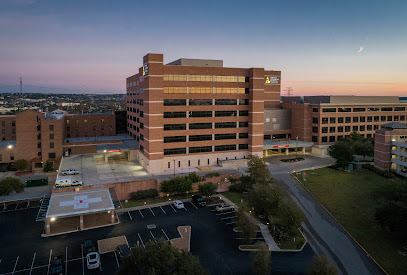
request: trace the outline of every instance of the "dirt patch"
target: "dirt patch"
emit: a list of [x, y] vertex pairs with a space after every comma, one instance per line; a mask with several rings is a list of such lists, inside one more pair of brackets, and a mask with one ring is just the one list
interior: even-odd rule
[[98, 245], [99, 254], [103, 254], [115, 251], [118, 246], [121, 245], [128, 245], [128, 242], [126, 236], [122, 235], [123, 236], [119, 236], [105, 239], [99, 240], [97, 241]]
[[191, 226], [178, 226], [177, 229], [181, 236], [180, 238], [176, 238], [171, 240], [171, 244], [180, 249], [187, 250], [185, 251], [190, 251], [190, 247], [191, 231]]

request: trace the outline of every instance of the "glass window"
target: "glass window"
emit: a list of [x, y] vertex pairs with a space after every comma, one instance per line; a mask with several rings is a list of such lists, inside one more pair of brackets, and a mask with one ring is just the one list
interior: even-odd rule
[[394, 111], [404, 111], [407, 109], [404, 107], [396, 107], [395, 106]]
[[239, 112], [239, 116], [248, 116], [249, 114], [248, 110], [240, 110]]
[[[336, 108], [324, 108], [323, 107], [322, 112], [330, 112], [328, 113], [336, 112]], [[318, 108], [313, 108], [316, 109]]]
[[237, 111], [215, 111], [215, 117], [220, 117], [233, 116], [237, 116]]
[[319, 109], [317, 108], [313, 108], [313, 112], [319, 112]]
[[212, 82], [213, 80], [213, 76], [211, 75], [188, 75], [188, 81], [195, 81], [208, 82]]
[[328, 127], [322, 127], [322, 133], [328, 133]]
[[215, 151], [225, 151], [236, 150], [236, 145], [234, 144], [232, 145], [223, 145], [215, 146]]
[[365, 131], [366, 127], [365, 129], [365, 125], [361, 125], [359, 130], [360, 132]]
[[50, 139], [53, 140], [54, 138], [54, 134], [50, 134]]
[[393, 108], [391, 107], [383, 107], [382, 106], [381, 111], [393, 111]]
[[351, 117], [346, 117], [345, 119], [345, 123], [351, 123]]
[[216, 87], [215, 89], [215, 93], [218, 94], [236, 94], [238, 93], [238, 89], [236, 88], [229, 88], [225, 87], [221, 88], [220, 87]]
[[200, 105], [212, 105], [212, 99], [189, 99], [189, 105], [193, 106]]
[[312, 119], [312, 123], [317, 124], [318, 124], [318, 118], [317, 117], [313, 117]]
[[[237, 105], [237, 99], [215, 99], [215, 105]], [[244, 104], [239, 104], [242, 105]]]
[[164, 131], [173, 130], [186, 130], [186, 124], [164, 124]]
[[343, 126], [339, 126], [338, 128], [338, 132], [343, 132], [344, 129]]
[[353, 121], [354, 123], [358, 123], [359, 121], [359, 117], [353, 117]]
[[372, 131], [372, 125], [367, 125], [367, 131]]
[[244, 127], [248, 127], [248, 122], [239, 122], [239, 128]]
[[239, 105], [249, 105], [249, 99], [239, 99]]
[[212, 146], [204, 146], [202, 147], [189, 147], [189, 153], [195, 153], [208, 152], [212, 152]]
[[212, 111], [190, 111], [189, 113], [189, 117], [212, 117]]
[[215, 128], [236, 128], [236, 122], [218, 122], [220, 123], [215, 123]]
[[163, 78], [164, 81], [186, 81], [187, 79], [186, 75], [164, 75]]
[[335, 136], [330, 136], [329, 138], [329, 142], [335, 142]]
[[55, 159], [56, 157], [56, 153], [49, 153], [49, 158], [51, 159]]
[[190, 130], [195, 129], [212, 129], [212, 123], [191, 123], [190, 122], [189, 127]]
[[386, 116], [381, 116], [381, 121], [386, 121]]
[[322, 124], [328, 124], [328, 118], [324, 117], [326, 118], [322, 118]]
[[186, 154], [186, 148], [172, 148], [168, 149], [164, 149], [164, 155], [182, 154]]
[[191, 94], [211, 94], [213, 90], [212, 87], [189, 87], [188, 92]]
[[405, 115], [401, 115], [403, 116], [400, 116], [400, 121], [405, 121]]
[[50, 148], [54, 148], [54, 143], [52, 142], [50, 142]]
[[353, 112], [365, 112], [366, 110], [366, 108], [353, 108]]
[[312, 136], [312, 142], [318, 142], [318, 137], [316, 136]]
[[351, 108], [338, 108], [338, 112], [351, 112]]
[[326, 137], [322, 137], [321, 140], [323, 143], [324, 143], [328, 141], [328, 137], [324, 136]]
[[387, 119], [387, 121], [393, 121], [393, 120], [392, 116], [388, 116]]
[[364, 117], [360, 117], [360, 122], [365, 122], [366, 121], [366, 117], [362, 116]]
[[354, 132], [358, 132], [359, 128], [358, 130], [359, 127], [357, 126], [353, 126], [352, 132], [353, 131]]
[[186, 142], [186, 136], [173, 136], [171, 137], [164, 137], [164, 143], [168, 143], [181, 142]]
[[338, 117], [338, 123], [344, 123], [344, 118], [342, 117]]
[[239, 133], [239, 139], [241, 139], [248, 138], [248, 133]]
[[215, 140], [219, 140], [232, 139], [236, 139], [236, 134], [234, 133], [230, 133], [232, 134], [215, 134]]
[[243, 150], [248, 149], [248, 144], [239, 144], [239, 150]]
[[189, 136], [189, 140], [190, 142], [195, 141], [199, 141], [212, 140], [212, 135], [208, 134], [210, 135], [191, 135]]
[[331, 117], [330, 120], [331, 125], [332, 124], [336, 123], [336, 118], [335, 117]]
[[164, 106], [186, 106], [186, 99], [164, 99]]
[[312, 132], [314, 133], [318, 133], [318, 127], [312, 127]]
[[367, 118], [367, 122], [372, 122], [373, 118], [372, 116], [368, 116]]
[[54, 125], [49, 125], [49, 129], [50, 131], [54, 131]]
[[377, 122], [379, 121], [379, 116], [374, 116], [374, 121]]
[[329, 132], [331, 133], [335, 133], [335, 127], [330, 127]]
[[345, 126], [345, 132], [350, 132], [350, 126]]
[[215, 82], [238, 82], [238, 77], [236, 76], [215, 76]]
[[366, 109], [368, 110], [366, 111], [370, 112], [379, 111], [379, 108], [377, 107], [370, 107]]
[[185, 87], [164, 87], [164, 94], [183, 94], [187, 93], [187, 88]]
[[186, 112], [164, 112], [164, 118], [185, 118], [186, 116]]

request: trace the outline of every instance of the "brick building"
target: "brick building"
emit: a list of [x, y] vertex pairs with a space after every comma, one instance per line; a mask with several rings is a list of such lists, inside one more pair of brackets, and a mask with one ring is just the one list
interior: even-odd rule
[[147, 54], [143, 59], [143, 65], [137, 74], [127, 78], [127, 121], [128, 133], [140, 142], [139, 162], [150, 172], [155, 173], [168, 169], [215, 165], [221, 160], [246, 158], [250, 154], [263, 156], [264, 114], [264, 108], [280, 109], [280, 71], [269, 71], [262, 68], [224, 68], [222, 60], [180, 59], [164, 66], [162, 54]]
[[381, 129], [375, 131], [375, 139], [374, 166], [382, 170], [393, 171], [407, 178], [407, 125], [402, 123], [396, 122], [381, 125]]
[[64, 152], [64, 146], [69, 143], [69, 138], [91, 137], [104, 136], [115, 136], [115, 118], [114, 114], [68, 114], [62, 111], [56, 111], [48, 113], [42, 112], [35, 110], [28, 110], [12, 116], [0, 116], [0, 125], [2, 125], [2, 133], [4, 133], [0, 142], [0, 163], [11, 163], [19, 159], [25, 159], [32, 163], [32, 167], [42, 168], [48, 160], [55, 165], [59, 162]]

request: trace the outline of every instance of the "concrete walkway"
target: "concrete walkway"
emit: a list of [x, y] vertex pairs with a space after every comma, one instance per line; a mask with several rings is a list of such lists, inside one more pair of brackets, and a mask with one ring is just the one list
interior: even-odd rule
[[[280, 251], [280, 249], [277, 245], [272, 236], [267, 226], [262, 223], [256, 219], [251, 215], [248, 213], [246, 213], [247, 217], [249, 218], [252, 223], [258, 225], [260, 229], [264, 239], [268, 246], [270, 251]], [[227, 198], [220, 194], [221, 199], [225, 201], [227, 204], [232, 205], [237, 209], [239, 208], [236, 204], [229, 200]]]

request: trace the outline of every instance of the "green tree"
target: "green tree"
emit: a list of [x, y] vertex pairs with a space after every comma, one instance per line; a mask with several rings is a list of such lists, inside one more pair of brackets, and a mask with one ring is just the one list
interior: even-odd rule
[[285, 222], [284, 226], [300, 228], [301, 224], [305, 219], [305, 215], [295, 202], [290, 198], [287, 196], [280, 202], [279, 207], [279, 211], [283, 214], [281, 215], [285, 215], [290, 218], [283, 219]]
[[129, 274], [138, 274], [142, 272], [145, 274], [207, 274], [206, 270], [201, 266], [197, 257], [186, 251], [183, 251], [173, 246], [169, 242], [162, 240], [155, 242], [151, 241], [147, 243], [145, 248], [141, 247], [135, 247], [131, 249], [131, 254], [123, 263], [120, 267], [118, 274], [120, 275]]
[[190, 172], [188, 176], [187, 177], [192, 181], [190, 182], [194, 183], [202, 181], [202, 180], [201, 176], [196, 173], [197, 172], [192, 172], [191, 174]]
[[256, 245], [259, 246], [264, 246], [262, 247], [264, 248], [254, 252], [254, 254], [252, 264], [252, 271], [256, 274], [262, 275], [269, 274], [270, 274], [271, 253], [267, 245], [263, 242], [257, 242]]
[[53, 164], [51, 162], [47, 161], [44, 167], [44, 172], [48, 172], [53, 171]]
[[366, 156], [373, 157], [374, 153], [374, 147], [372, 143], [368, 141], [357, 141], [353, 143], [353, 149], [355, 154], [357, 155], [361, 155], [365, 158]]
[[217, 189], [217, 185], [211, 182], [207, 182], [207, 183], [200, 184], [198, 187], [198, 192], [203, 196], [207, 196], [207, 197], [211, 196], [215, 194]]
[[254, 208], [254, 209], [257, 214], [263, 214], [267, 216], [276, 213], [279, 205], [280, 197], [278, 193], [274, 190], [269, 185], [255, 184], [252, 189], [248, 194], [248, 199], [250, 206]]
[[268, 170], [266, 165], [264, 159], [258, 157], [258, 156], [254, 155], [250, 155], [249, 157], [248, 164], [248, 172], [250, 176], [256, 183], [263, 184], [268, 184], [273, 183], [273, 178], [272, 178], [269, 170]]
[[13, 186], [8, 182], [1, 180], [0, 183], [0, 194], [1, 196], [8, 195], [13, 192]]
[[343, 141], [341, 140], [336, 143], [328, 148], [328, 154], [332, 157], [336, 159], [336, 164], [341, 167], [343, 168], [347, 168], [347, 167], [354, 159], [354, 154], [352, 146], [349, 142]]
[[244, 244], [248, 244], [252, 243], [253, 238], [255, 238], [256, 234], [257, 226], [251, 222], [251, 221], [243, 209], [242, 205], [238, 210], [237, 213], [237, 226], [239, 229], [238, 235], [243, 239], [240, 241]]
[[0, 195], [8, 195], [12, 192], [15, 191], [16, 193], [20, 193], [24, 191], [24, 184], [20, 179], [12, 177], [7, 177], [1, 180], [0, 181]]
[[337, 271], [334, 265], [331, 264], [325, 256], [314, 256], [314, 257], [310, 266], [307, 273], [310, 275], [336, 275]]
[[28, 168], [28, 164], [29, 164], [27, 160], [23, 159], [20, 159], [18, 160], [13, 164], [16, 170], [21, 171], [23, 171], [27, 169]]

